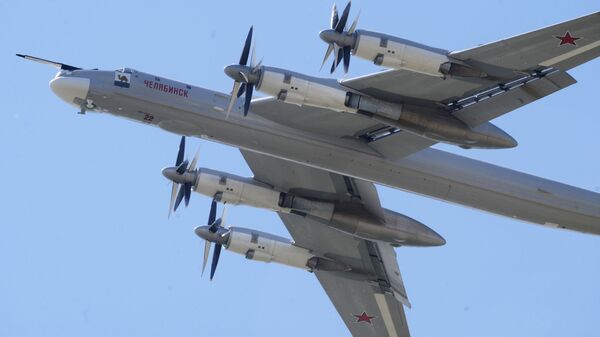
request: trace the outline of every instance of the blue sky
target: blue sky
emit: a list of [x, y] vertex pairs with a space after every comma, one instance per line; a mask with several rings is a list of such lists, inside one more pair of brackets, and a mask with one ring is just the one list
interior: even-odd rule
[[[0, 82], [1, 211], [0, 216], [0, 337], [48, 336], [349, 336], [348, 332], [313, 275], [277, 265], [248, 262], [240, 256], [224, 252], [214, 282], [200, 276], [203, 243], [193, 234], [194, 226], [205, 223], [210, 199], [194, 194], [190, 207], [167, 219], [170, 186], [159, 171], [174, 162], [179, 138], [174, 134], [105, 115], [80, 115], [53, 95], [47, 84], [54, 75], [54, 69], [15, 58], [14, 53], [27, 53], [83, 67], [109, 69], [126, 66], [229, 93], [231, 82], [221, 70], [238, 59], [248, 27], [254, 24], [258, 55], [265, 63], [313, 75], [330, 76], [318, 71], [325, 47], [316, 34], [329, 23], [330, 1], [283, 2], [279, 1], [171, 1], [167, 2], [125, 1], [84, 2], [80, 1], [1, 1], [0, 6], [0, 61], [4, 68], [4, 80]], [[446, 247], [397, 249], [399, 263], [413, 308], [406, 313], [413, 336], [567, 336], [598, 337], [600, 304], [600, 237], [544, 228], [387, 188], [379, 188], [383, 205], [428, 224], [448, 240]], [[580, 83], [495, 121], [520, 142], [518, 149], [470, 152], [441, 145], [450, 151], [600, 192], [598, 88], [600, 63], [597, 59], [570, 72]], [[458, 50], [538, 28], [599, 10], [596, 1], [553, 2], [543, 1], [356, 1], [351, 17], [361, 8], [360, 28], [384, 32], [445, 49]], [[201, 148], [200, 165], [243, 175], [251, 175], [237, 149], [194, 139], [189, 141], [189, 149]], [[229, 222], [287, 236], [276, 214], [245, 207], [230, 208]], [[376, 67], [354, 57], [349, 77], [376, 71]]]

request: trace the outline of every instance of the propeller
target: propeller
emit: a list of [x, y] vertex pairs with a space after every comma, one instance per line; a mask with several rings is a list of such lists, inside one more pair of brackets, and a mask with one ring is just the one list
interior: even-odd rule
[[202, 274], [203, 276], [208, 260], [208, 256], [210, 251], [211, 243], [215, 241], [215, 246], [213, 252], [211, 264], [210, 277], [211, 282], [214, 277], [222, 248], [222, 246], [228, 242], [230, 232], [228, 228], [224, 227], [226, 220], [226, 208], [224, 207], [221, 217], [215, 220], [217, 203], [213, 198], [209, 215], [208, 224], [207, 226], [200, 226], [195, 229], [196, 234], [205, 240], [204, 255], [203, 259]]
[[[215, 199], [213, 199], [211, 205], [207, 226], [212, 226], [213, 223], [215, 223], [216, 213], [217, 203]], [[202, 275], [204, 274], [205, 268], [208, 260], [208, 256], [210, 251], [211, 241], [205, 240], [204, 256], [203, 261], [202, 271]]]
[[329, 72], [333, 73], [339, 64], [343, 61], [344, 68], [344, 72], [347, 73], [349, 68], [350, 62], [351, 52], [354, 48], [356, 43], [356, 36], [355, 32], [360, 14], [358, 14], [348, 30], [345, 30], [348, 19], [351, 6], [351, 2], [348, 2], [342, 13], [341, 18], [338, 14], [337, 8], [335, 4], [333, 4], [330, 22], [330, 29], [321, 31], [319, 35], [324, 42], [328, 43], [328, 46], [321, 66], [321, 70], [332, 53], [334, 53], [333, 62]]
[[[253, 27], [250, 27], [242, 52], [240, 59], [238, 64], [233, 64], [225, 67], [224, 71], [228, 76], [234, 80], [234, 84], [231, 95], [231, 98], [228, 105], [226, 119], [227, 119], [231, 111], [236, 100], [243, 95], [245, 95], [243, 115], [247, 117], [255, 85], [259, 82], [260, 77], [261, 61], [257, 64], [255, 62], [255, 49], [253, 46], [251, 56], [250, 55], [250, 49], [252, 42]], [[250, 64], [248, 67], [248, 59], [250, 57]]]
[[191, 189], [195, 182], [197, 177], [197, 172], [196, 168], [199, 152], [196, 153], [191, 163], [189, 163], [187, 159], [184, 159], [185, 153], [185, 136], [182, 136], [180, 143], [179, 148], [174, 167], [168, 167], [163, 169], [162, 172], [164, 176], [173, 182], [172, 186], [169, 210], [169, 218], [172, 210], [175, 212], [183, 200], [188, 207], [191, 194]]

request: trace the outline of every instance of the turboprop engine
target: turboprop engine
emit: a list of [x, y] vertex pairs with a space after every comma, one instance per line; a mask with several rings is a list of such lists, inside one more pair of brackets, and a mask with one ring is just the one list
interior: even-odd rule
[[[295, 245], [293, 241], [282, 237], [256, 230], [238, 227], [223, 227], [224, 219], [218, 219], [210, 225], [195, 227], [195, 233], [200, 237], [205, 239], [209, 248], [211, 243], [215, 243], [217, 247], [223, 246], [228, 250], [237, 253], [246, 257], [246, 259], [268, 263], [273, 262], [310, 271], [320, 270], [329, 271], [351, 271], [349, 267], [332, 259], [321, 257], [314, 254], [309, 250]], [[211, 279], [213, 279], [220, 253], [220, 247], [213, 255], [213, 261], [211, 264]], [[208, 254], [205, 253], [203, 267], [203, 271], [206, 265]]]
[[442, 77], [449, 75], [469, 77], [487, 77], [486, 73], [473, 68], [460, 61], [448, 57], [449, 52], [442, 49], [430, 47], [419, 43], [380, 33], [363, 30], [356, 30], [358, 15], [350, 27], [346, 29], [351, 5], [350, 1], [339, 18], [335, 4], [332, 9], [330, 29], [322, 30], [318, 36], [329, 45], [323, 61], [323, 65], [334, 50], [335, 53], [331, 73], [335, 70], [339, 63], [343, 60], [345, 73], [348, 72], [351, 54], [363, 59], [371, 61], [377, 65], [394, 69], [404, 69], [433, 76]]
[[432, 140], [468, 148], [476, 148], [491, 149], [516, 147], [517, 143], [510, 135], [488, 122], [475, 128], [470, 127], [460, 120], [449, 113], [419, 106], [407, 104], [394, 103], [374, 98], [351, 90], [333, 80], [314, 77], [279, 68], [262, 66], [257, 69], [247, 69], [243, 66], [233, 65], [226, 68], [226, 74], [256, 86], [257, 90], [275, 97], [284, 102], [300, 106], [307, 105], [345, 113], [359, 114]]
[[[518, 145], [513, 138], [489, 122], [473, 128], [447, 112], [418, 106], [388, 102], [368, 96], [345, 87], [334, 80], [314, 77], [279, 68], [262, 66], [260, 62], [256, 65], [253, 52], [249, 66], [248, 61], [252, 35], [252, 27], [248, 33], [239, 63], [226, 66], [224, 72], [235, 81], [227, 111], [228, 116], [237, 98], [244, 94], [245, 98], [243, 108], [244, 116], [248, 113], [254, 88], [262, 92], [275, 97], [284, 102], [301, 106], [306, 105], [341, 112], [365, 115], [380, 122], [438, 142], [443, 142], [467, 148], [508, 148]], [[336, 46], [351, 37], [342, 34], [343, 40], [332, 43]], [[425, 56], [417, 56], [413, 58], [424, 62]], [[334, 30], [332, 34], [341, 34]]]
[[[393, 245], [416, 246], [437, 246], [445, 244], [445, 240], [437, 233], [422, 223], [407, 216], [388, 210], [384, 209], [382, 215], [375, 215], [364, 207], [360, 202], [352, 201], [328, 200], [321, 200], [274, 189], [267, 185], [250, 178], [241, 177], [227, 173], [203, 168], [183, 169], [181, 165], [177, 167], [170, 167], [163, 169], [163, 175], [183, 189], [187, 186], [194, 191], [212, 198], [211, 213], [210, 219], [214, 218], [217, 202], [227, 203], [235, 205], [245, 205], [278, 212], [295, 214], [317, 220], [324, 225], [363, 239], [386, 242]], [[181, 141], [180, 149], [184, 148], [185, 141]], [[184, 154], [180, 151], [178, 158], [183, 158]]]

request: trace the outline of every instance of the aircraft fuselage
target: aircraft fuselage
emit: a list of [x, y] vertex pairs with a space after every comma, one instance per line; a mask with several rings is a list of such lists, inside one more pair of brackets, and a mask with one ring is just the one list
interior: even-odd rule
[[426, 149], [397, 161], [384, 158], [365, 143], [355, 140], [329, 137], [292, 128], [260, 117], [251, 113], [243, 118], [241, 101], [237, 102], [228, 119], [225, 112], [230, 96], [225, 94], [133, 70], [119, 71], [77, 70], [70, 72], [63, 72], [51, 81], [51, 87], [58, 96], [82, 110], [105, 112], [155, 126], [176, 134], [194, 136], [345, 175], [480, 209], [533, 223], [591, 233], [600, 234], [600, 194], [434, 149]]

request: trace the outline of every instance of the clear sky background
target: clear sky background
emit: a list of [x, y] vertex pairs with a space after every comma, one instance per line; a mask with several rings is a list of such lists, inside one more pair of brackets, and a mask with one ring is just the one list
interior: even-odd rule
[[[82, 117], [52, 94], [47, 84], [56, 70], [14, 57], [14, 53], [27, 53], [87, 68], [114, 69], [125, 66], [229, 93], [232, 83], [223, 73], [223, 66], [237, 61], [249, 26], [254, 24], [258, 55], [265, 63], [313, 75], [330, 76], [319, 68], [326, 46], [316, 35], [329, 23], [331, 1], [4, 1], [0, 1], [0, 60], [4, 74], [0, 86], [0, 337], [109, 336], [349, 336], [349, 332], [312, 274], [278, 265], [246, 261], [242, 256], [223, 252], [214, 282], [200, 276], [203, 243], [193, 233], [194, 226], [205, 223], [210, 200], [194, 193], [190, 207], [167, 219], [170, 186], [159, 170], [174, 163], [179, 136], [107, 115], [89, 114]], [[398, 248], [399, 263], [413, 308], [406, 312], [413, 337], [521, 336], [532, 337], [564, 336], [597, 337], [600, 331], [600, 237], [545, 228], [391, 189], [379, 188], [383, 205], [424, 222], [444, 236], [449, 243], [440, 248]], [[521, 143], [512, 150], [470, 151], [441, 146], [449, 151], [600, 192], [599, 115], [600, 61], [596, 60], [570, 71], [579, 83], [495, 121]], [[359, 27], [379, 31], [449, 50], [463, 49], [598, 11], [598, 1], [356, 1], [351, 16], [362, 10]], [[251, 173], [236, 148], [190, 138], [189, 155], [196, 147], [201, 149], [200, 165], [243, 175]], [[276, 214], [244, 206], [229, 209], [230, 223], [288, 236]], [[369, 73], [379, 68], [353, 57], [349, 77]]]

